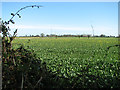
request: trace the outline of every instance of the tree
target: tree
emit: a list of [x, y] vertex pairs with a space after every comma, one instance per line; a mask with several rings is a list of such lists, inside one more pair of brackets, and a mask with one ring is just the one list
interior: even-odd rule
[[92, 36], [90, 35], [86, 35], [89, 37], [88, 38]]
[[80, 35], [80, 37], [83, 37], [83, 35]]
[[46, 36], [49, 37], [48, 33]]
[[41, 37], [38, 35], [36, 35], [36, 37]]
[[100, 37], [105, 37], [105, 35], [103, 34], [101, 34]]
[[15, 13], [16, 14], [11, 13], [12, 17], [9, 21], [2, 21], [1, 26], [2, 26], [0, 31], [2, 32], [2, 67], [3, 65], [2, 72], [2, 87], [5, 89], [10, 88], [14, 88], [16, 90], [17, 88], [21, 88], [21, 90], [24, 88], [34, 88], [39, 87], [39, 84], [41, 84], [41, 80], [45, 79], [43, 78], [49, 73], [45, 72], [47, 71], [46, 67], [46, 63], [41, 61], [40, 59], [36, 57], [36, 55], [32, 49], [28, 47], [27, 49], [22, 46], [22, 44], [19, 48], [15, 49], [12, 48], [12, 42], [16, 36], [17, 34], [17, 28], [12, 36], [9, 32], [10, 29], [8, 25], [10, 23], [15, 24], [15, 23], [12, 19], [17, 15], [18, 15], [20, 19], [21, 17], [18, 13], [22, 10], [29, 7], [40, 7], [36, 5], [32, 5], [34, 6], [27, 6], [22, 8]]
[[44, 33], [41, 33], [41, 37], [44, 37]]
[[78, 35], [79, 38], [82, 36]]
[[55, 35], [56, 39], [57, 39], [57, 37], [59, 36]]

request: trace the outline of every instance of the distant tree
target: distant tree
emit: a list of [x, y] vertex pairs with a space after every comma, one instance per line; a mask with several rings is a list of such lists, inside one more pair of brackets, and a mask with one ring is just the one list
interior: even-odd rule
[[41, 37], [38, 35], [36, 35], [36, 37]]
[[46, 36], [49, 37], [48, 33]]
[[110, 35], [109, 37], [116, 37], [111, 35]]
[[56, 37], [56, 35], [54, 34], [50, 34], [51, 37]]
[[82, 36], [78, 35], [79, 38]]
[[55, 35], [56, 39], [57, 39], [57, 37], [59, 36]]
[[94, 37], [100, 37], [98, 35], [94, 35]]
[[92, 36], [90, 35], [86, 35], [89, 37], [88, 38]]
[[41, 33], [41, 37], [44, 37], [44, 33]]
[[105, 35], [103, 34], [101, 34], [100, 37], [105, 37]]
[[83, 37], [83, 35], [80, 35], [80, 37]]

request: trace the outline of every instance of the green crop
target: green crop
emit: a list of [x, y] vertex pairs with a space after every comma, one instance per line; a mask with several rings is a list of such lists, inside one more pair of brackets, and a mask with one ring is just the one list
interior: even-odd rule
[[58, 38], [49, 38], [45, 37], [43, 38], [28, 38], [30, 39], [24, 38], [16, 38], [16, 39], [13, 43], [13, 48], [15, 48], [20, 47], [18, 46], [22, 44], [26, 47], [29, 47], [35, 50], [35, 52], [39, 58], [47, 63], [47, 68], [58, 75], [59, 77], [67, 78], [65, 79], [69, 80], [70, 86], [68, 87], [111, 87], [109, 88], [116, 87], [120, 87], [120, 81], [119, 64], [120, 62], [118, 56], [118, 47], [111, 47], [108, 51], [107, 48], [108, 47], [119, 43], [117, 38], [79, 38], [72, 37], [62, 38], [64, 37]]

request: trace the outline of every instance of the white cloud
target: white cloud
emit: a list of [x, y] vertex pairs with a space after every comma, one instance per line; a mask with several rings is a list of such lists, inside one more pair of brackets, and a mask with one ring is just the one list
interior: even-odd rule
[[[26, 25], [10, 25], [10, 29], [11, 27], [14, 31], [14, 29], [22, 30], [29, 30], [29, 32], [34, 30], [34, 32], [40, 32], [41, 31], [46, 32], [50, 32], [51, 29], [53, 32], [66, 33], [79, 33], [84, 34], [82, 33], [87, 34], [93, 34], [93, 32], [91, 26], [83, 27], [78, 27], [70, 26], [56, 25], [32, 25], [34, 26]], [[95, 27], [94, 28], [94, 34], [97, 35], [103, 34], [108, 35], [118, 35], [118, 31], [117, 28], [109, 27], [101, 26], [97, 26]], [[25, 31], [22, 32], [24, 33]]]
[[[82, 30], [86, 31], [91, 30], [93, 29], [89, 26], [85, 27], [73, 27], [69, 26], [57, 25], [35, 25], [37, 26], [33, 25], [34, 26], [30, 25], [10, 25], [10, 28], [14, 29], [18, 28], [16, 29], [52, 29], [50, 28], [57, 30], [70, 30], [68, 31], [72, 30], [79, 31], [84, 31]], [[105, 31], [109, 31], [115, 29], [115, 28], [108, 27], [100, 26], [98, 27], [94, 27], [95, 32], [96, 31], [100, 31], [104, 32]]]

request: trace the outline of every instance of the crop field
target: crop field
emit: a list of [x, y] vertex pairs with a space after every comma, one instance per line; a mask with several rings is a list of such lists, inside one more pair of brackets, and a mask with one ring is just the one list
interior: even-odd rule
[[[13, 42], [13, 48], [17, 48], [21, 45], [23, 45], [27, 48], [31, 48], [34, 49], [34, 50], [37, 55], [37, 57], [46, 62], [47, 66], [47, 68], [60, 77], [63, 77], [68, 79], [72, 82], [70, 83], [77, 82], [75, 83], [74, 83], [73, 87], [79, 87], [80, 84], [86, 86], [96, 86], [103, 87], [107, 86], [112, 88], [113, 87], [118, 87], [120, 86], [115, 86], [119, 84], [120, 82], [118, 80], [119, 74], [118, 69], [119, 71], [119, 63], [120, 63], [118, 59], [118, 47], [112, 47], [108, 49], [106, 49], [110, 46], [112, 46], [118, 44], [118, 39], [116, 38], [89, 38], [89, 39], [85, 37], [77, 38], [79, 37], [58, 37], [57, 39], [54, 37], [43, 37], [37, 38], [29, 37], [31, 38], [23, 37], [17, 37]], [[74, 79], [71, 77], [75, 77]]]

